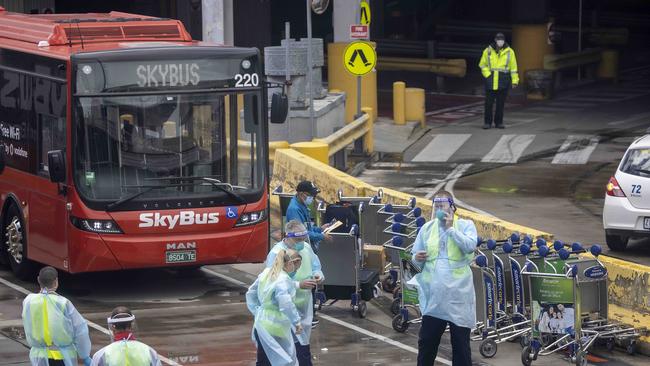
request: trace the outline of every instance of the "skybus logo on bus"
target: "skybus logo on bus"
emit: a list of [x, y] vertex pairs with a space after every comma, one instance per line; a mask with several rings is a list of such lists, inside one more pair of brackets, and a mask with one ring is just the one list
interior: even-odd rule
[[215, 224], [219, 222], [219, 213], [208, 213], [198, 214], [193, 211], [182, 211], [178, 214], [174, 215], [162, 215], [159, 213], [144, 213], [140, 214], [140, 219], [139, 228], [155, 227], [166, 227], [170, 230], [178, 225], [181, 226], [194, 225]]

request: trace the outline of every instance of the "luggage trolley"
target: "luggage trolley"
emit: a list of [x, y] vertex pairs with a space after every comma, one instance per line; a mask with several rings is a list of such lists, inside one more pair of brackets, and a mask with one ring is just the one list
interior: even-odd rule
[[[412, 245], [407, 247], [403, 247], [399, 245], [392, 243], [385, 243], [384, 247], [387, 251], [396, 253], [400, 259], [399, 263], [400, 277], [402, 282], [399, 288], [399, 296], [394, 300], [393, 304], [397, 304], [397, 311], [394, 311], [394, 316], [392, 322], [392, 326], [394, 330], [401, 333], [405, 332], [409, 328], [410, 324], [420, 323], [422, 318], [419, 306], [418, 292], [416, 287], [408, 284], [408, 281], [420, 272], [420, 268], [411, 261], [411, 251]], [[411, 317], [410, 311], [414, 312], [417, 316]], [[401, 237], [396, 236], [395, 239], [401, 239]], [[392, 311], [395, 305], [390, 307]]]
[[320, 259], [325, 276], [323, 286], [326, 299], [319, 298], [318, 308], [331, 305], [340, 300], [350, 300], [351, 309], [360, 317], [364, 318], [368, 312], [366, 302], [377, 296], [376, 286], [379, 280], [377, 271], [362, 269], [362, 245], [359, 239], [359, 225], [353, 225], [349, 233], [342, 233], [330, 232], [332, 240], [324, 243], [320, 247], [318, 255]]
[[[408, 247], [412, 247], [419, 230], [427, 221], [421, 215], [421, 209], [416, 207], [406, 213], [396, 213], [385, 220], [385, 223], [390, 225], [383, 230], [384, 234], [392, 235], [391, 239], [383, 243], [383, 245], [390, 245], [403, 248]], [[390, 289], [393, 294], [394, 300], [390, 310], [396, 315], [398, 307], [395, 302], [399, 302], [400, 291], [402, 270], [401, 271], [402, 259], [400, 253], [394, 250], [388, 250], [387, 254], [389, 262], [387, 269], [388, 275], [382, 283], [382, 287], [385, 291]]]
[[[395, 229], [403, 229], [409, 225], [406, 221], [412, 221], [420, 217], [422, 212], [420, 208], [416, 208], [416, 199], [411, 197], [406, 205], [401, 205], [385, 204], [377, 210], [377, 225], [374, 227], [377, 240], [382, 245], [391, 241], [395, 235], [402, 236], [402, 233], [396, 233], [396, 231], [391, 231], [391, 227], [386, 228], [383, 224], [387, 223], [393, 225], [399, 220], [399, 226], [395, 226]], [[385, 272], [389, 275], [382, 280], [382, 290], [396, 294], [395, 290], [399, 282], [399, 270], [400, 260], [398, 256], [389, 254], [388, 259], [389, 263], [385, 266]], [[383, 220], [382, 216], [387, 216]], [[425, 224], [422, 221], [421, 225]]]
[[[608, 309], [607, 288], [607, 268], [597, 259], [602, 249], [596, 245], [589, 248], [593, 258], [579, 257], [575, 254], [586, 252], [579, 243], [574, 243], [571, 247], [571, 252], [567, 250], [562, 242], [556, 241], [553, 246], [557, 253], [551, 253], [549, 248], [544, 245], [538, 246], [537, 256], [531, 256], [522, 271], [530, 297], [531, 321], [531, 341], [522, 351], [521, 359], [523, 365], [528, 366], [539, 357], [566, 350], [574, 363], [579, 366], [587, 365], [587, 351], [601, 337], [610, 342], [626, 342], [633, 352], [634, 346], [640, 334], [638, 330], [608, 322], [606, 318]], [[521, 252], [527, 255], [530, 248], [522, 245]]]

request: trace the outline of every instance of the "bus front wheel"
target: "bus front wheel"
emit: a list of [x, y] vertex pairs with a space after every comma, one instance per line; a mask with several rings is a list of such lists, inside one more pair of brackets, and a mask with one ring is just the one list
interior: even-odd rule
[[15, 206], [11, 206], [6, 213], [3, 225], [3, 242], [4, 240], [3, 250], [6, 251], [8, 261], [12, 270], [17, 277], [24, 280], [33, 280], [35, 275], [36, 268], [36, 264], [27, 258], [27, 239], [24, 222], [18, 210]]

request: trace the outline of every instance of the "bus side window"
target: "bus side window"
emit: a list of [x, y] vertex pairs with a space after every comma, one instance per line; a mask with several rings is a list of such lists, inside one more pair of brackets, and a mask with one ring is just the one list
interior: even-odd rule
[[38, 145], [39, 157], [38, 168], [40, 173], [48, 173], [48, 152], [54, 150], [61, 150], [65, 149], [66, 136], [65, 125], [65, 118], [61, 117], [58, 118], [50, 115], [39, 114], [37, 115], [38, 125]]

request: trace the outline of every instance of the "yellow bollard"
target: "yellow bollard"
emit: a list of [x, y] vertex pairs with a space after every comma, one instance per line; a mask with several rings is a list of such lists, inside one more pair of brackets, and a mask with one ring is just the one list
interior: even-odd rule
[[[345, 117], [346, 123], [352, 122], [356, 113], [357, 103], [357, 77], [349, 73], [344, 66], [344, 52], [349, 43], [346, 42], [328, 43], [328, 88], [341, 90], [346, 93], [345, 110]], [[361, 99], [361, 107], [370, 107], [373, 111], [373, 119], [377, 119], [377, 76], [374, 70], [361, 77], [362, 84]], [[374, 48], [376, 46], [374, 42], [370, 42]]]
[[520, 80], [520, 85], [524, 85], [526, 71], [539, 69], [543, 69], [543, 60], [545, 55], [554, 53], [553, 46], [548, 44], [548, 33], [546, 24], [519, 24], [513, 25], [512, 46], [516, 56], [518, 67], [518, 73]]
[[364, 152], [368, 154], [374, 152], [374, 121], [372, 115], [372, 109], [368, 107], [361, 108], [364, 113], [368, 114], [370, 118], [369, 118], [367, 123], [369, 128], [368, 132], [365, 136], [363, 140], [364, 144]]
[[603, 79], [607, 79], [612, 80], [616, 82], [618, 78], [618, 69], [619, 55], [617, 50], [611, 49], [607, 49], [602, 51], [602, 56], [601, 61], [599, 65], [597, 74], [598, 78]]
[[419, 121], [422, 128], [425, 126], [425, 90], [421, 88], [405, 88], [405, 119], [408, 121]]
[[302, 142], [294, 143], [289, 146], [293, 149], [301, 153], [321, 162], [325, 164], [329, 164], [329, 146], [325, 143], [317, 141], [310, 141], [306, 142]]
[[405, 114], [405, 94], [406, 84], [403, 82], [393, 82], [393, 115], [394, 123], [398, 125], [404, 125], [406, 121]]

